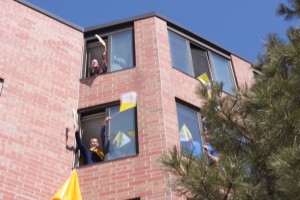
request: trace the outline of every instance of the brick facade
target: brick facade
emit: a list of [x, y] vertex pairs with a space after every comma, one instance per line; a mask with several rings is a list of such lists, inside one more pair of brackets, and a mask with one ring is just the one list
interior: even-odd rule
[[[71, 112], [72, 108], [83, 109], [112, 102], [118, 101], [121, 93], [132, 91], [136, 91], [138, 95], [137, 118], [139, 154], [136, 156], [78, 168], [78, 174], [83, 200], [104, 199], [128, 199], [136, 197], [143, 199], [186, 199], [177, 195], [169, 186], [171, 181], [171, 176], [161, 168], [159, 161], [160, 155], [166, 150], [174, 145], [179, 145], [179, 139], [175, 97], [200, 108], [203, 101], [195, 93], [196, 87], [199, 83], [196, 79], [172, 68], [167, 27], [167, 22], [156, 16], [140, 19], [134, 21], [135, 57], [136, 67], [81, 80], [83, 32], [73, 28], [17, 2], [9, 0], [3, 0], [0, 14], [3, 24], [0, 28], [1, 41], [0, 52], [0, 77], [4, 79], [4, 86], [0, 101], [0, 154], [0, 199], [50, 199], [69, 176], [73, 160], [72, 148], [74, 143], [74, 136], [70, 130], [66, 135], [66, 129], [71, 127], [72, 123]], [[237, 56], [231, 55], [238, 86], [242, 86], [246, 82], [252, 83], [251, 65]]]
[[[72, 124], [71, 117], [71, 109], [77, 107], [78, 101], [78, 91], [81, 65], [83, 37], [81, 32], [63, 24], [17, 2], [9, 0], [2, 0], [0, 10], [1, 21], [0, 32], [0, 77], [4, 79], [4, 85], [0, 99], [0, 199], [6, 200], [15, 199], [50, 199], [60, 186], [69, 176], [72, 159], [72, 152], [66, 149], [66, 128]], [[69, 134], [67, 145], [73, 146], [73, 134]]]

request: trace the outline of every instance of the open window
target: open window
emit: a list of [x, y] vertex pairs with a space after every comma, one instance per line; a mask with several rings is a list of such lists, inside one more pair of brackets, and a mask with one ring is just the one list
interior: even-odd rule
[[[137, 137], [136, 110], [136, 107], [119, 113], [118, 114], [120, 106], [118, 105], [113, 105], [100, 108], [94, 109], [85, 110], [80, 113], [80, 124], [82, 135], [82, 140], [85, 146], [89, 147], [91, 137], [96, 137], [100, 139], [101, 128], [104, 120], [107, 116], [114, 116], [106, 126], [105, 135], [105, 140], [103, 144], [100, 144], [100, 150], [105, 153], [104, 161], [114, 160], [125, 157], [133, 156], [138, 154]], [[82, 157], [80, 162], [82, 165]]]
[[[104, 41], [106, 45], [106, 49], [107, 65], [106, 72], [113, 72], [125, 69], [134, 67], [135, 63], [134, 48], [134, 44], [133, 29], [128, 29], [126, 30], [119, 31], [108, 34], [98, 34]], [[90, 66], [93, 59], [96, 59], [98, 62], [100, 67], [105, 67], [102, 63], [102, 56], [105, 51], [104, 45], [100, 43], [96, 37], [92, 37], [94, 38], [88, 40], [86, 44], [86, 50], [84, 74], [85, 77], [89, 77], [91, 70]]]
[[178, 34], [174, 32], [169, 30], [169, 37], [171, 57], [172, 64], [173, 68], [177, 69], [187, 74], [196, 78], [205, 73], [206, 73], [210, 80], [224, 83], [223, 84], [223, 91], [227, 93], [232, 95], [234, 94], [235, 82], [231, 64], [230, 60], [218, 54], [207, 48], [205, 48], [199, 45], [194, 41], [193, 42]]

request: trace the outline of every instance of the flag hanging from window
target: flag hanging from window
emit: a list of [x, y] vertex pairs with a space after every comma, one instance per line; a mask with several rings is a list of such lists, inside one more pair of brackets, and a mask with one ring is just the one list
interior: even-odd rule
[[212, 93], [211, 88], [210, 81], [206, 73], [203, 74], [196, 78], [207, 88], [207, 94], [209, 99], [211, 99]]
[[192, 139], [192, 135], [191, 133], [185, 124], [183, 124], [182, 128], [181, 126], [180, 135], [180, 141], [189, 141], [189, 139]]
[[119, 149], [130, 142], [131, 141], [130, 137], [129, 137], [124, 133], [120, 131], [119, 131], [115, 138], [114, 137], [113, 143], [117, 149]]
[[121, 103], [119, 112], [123, 112], [123, 111], [136, 107], [137, 95], [137, 93], [133, 91], [131, 92], [130, 92], [122, 94], [120, 99]]
[[67, 181], [64, 184], [58, 191], [52, 199], [53, 200], [82, 200], [78, 178], [76, 168], [71, 174]]

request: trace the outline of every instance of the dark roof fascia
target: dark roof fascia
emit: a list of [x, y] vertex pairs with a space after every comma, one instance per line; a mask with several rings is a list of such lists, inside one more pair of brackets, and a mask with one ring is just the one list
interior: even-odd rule
[[41, 8], [30, 3], [25, 0], [13, 0], [24, 5], [34, 10], [51, 18], [76, 30], [81, 32], [85, 31], [83, 30], [85, 29], [72, 23], [53, 14]]
[[84, 31], [85, 33], [90, 32], [108, 27], [116, 26], [120, 26], [122, 24], [131, 24], [135, 21], [139, 20], [156, 16], [160, 16], [155, 12], [152, 12], [148, 13], [136, 16], [123, 19], [107, 23], [102, 24], [100, 25], [92, 26], [84, 28]]

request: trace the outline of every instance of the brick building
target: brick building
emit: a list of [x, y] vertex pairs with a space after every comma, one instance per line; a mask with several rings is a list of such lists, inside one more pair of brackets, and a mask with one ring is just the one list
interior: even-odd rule
[[[169, 185], [171, 181], [170, 173], [164, 172], [158, 160], [163, 152], [174, 145], [180, 145], [179, 131], [184, 123], [188, 126], [195, 140], [201, 144], [201, 135], [202, 129], [200, 108], [203, 100], [195, 94], [195, 89], [199, 82], [196, 77], [206, 72], [211, 80], [225, 82], [224, 92], [231, 94], [232, 88], [241, 87], [246, 83], [251, 84], [253, 80], [251, 64], [238, 56], [187, 30], [156, 13], [147, 14], [103, 25], [87, 28], [78, 27], [29, 4], [10, 0], [1, 0], [0, 53], [0, 172], [0, 199], [50, 199], [69, 176], [72, 166], [77, 163], [79, 157], [72, 152], [75, 145], [71, 112], [73, 108], [77, 108], [83, 133], [83, 140], [88, 146], [88, 140], [91, 135], [97, 135], [104, 117], [118, 113], [121, 94], [134, 90], [138, 96], [137, 107], [116, 115], [110, 123], [106, 132], [109, 140], [114, 140], [119, 133], [123, 134], [124, 143], [111, 147], [108, 154], [103, 162], [87, 166], [80, 164], [78, 174], [82, 195], [84, 200], [101, 199], [186, 199], [175, 195]], [[95, 34], [101, 36], [107, 44], [108, 72], [98, 76], [89, 76], [89, 62], [95, 57], [101, 63], [101, 53], [105, 48], [95, 39]]]

